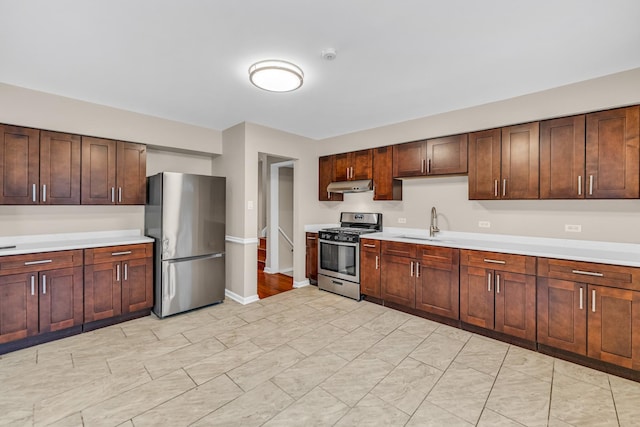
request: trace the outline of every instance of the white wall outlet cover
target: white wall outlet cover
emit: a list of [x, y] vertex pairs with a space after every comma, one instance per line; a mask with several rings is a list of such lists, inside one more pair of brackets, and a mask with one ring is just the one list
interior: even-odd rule
[[254, 202], [252, 200], [248, 200], [250, 201], [247, 201], [247, 209], [249, 210], [253, 210], [254, 208]]
[[478, 227], [481, 228], [490, 228], [491, 226], [491, 225], [490, 221], [479, 221], [478, 223]]
[[565, 224], [565, 232], [581, 232], [581, 225], [575, 224]]
[[398, 223], [402, 224], [406, 224], [407, 221], [406, 218], [398, 218]]

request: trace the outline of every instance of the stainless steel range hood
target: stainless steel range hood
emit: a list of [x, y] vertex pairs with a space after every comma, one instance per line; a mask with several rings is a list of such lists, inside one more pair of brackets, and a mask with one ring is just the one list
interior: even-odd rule
[[353, 181], [347, 181], [333, 182], [329, 184], [327, 188], [327, 192], [332, 193], [350, 193], [372, 191], [373, 187], [372, 180], [355, 180]]

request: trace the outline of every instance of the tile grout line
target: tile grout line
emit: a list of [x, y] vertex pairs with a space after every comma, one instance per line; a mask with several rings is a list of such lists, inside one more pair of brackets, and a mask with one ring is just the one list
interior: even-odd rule
[[[493, 382], [485, 400], [482, 410], [475, 424], [476, 425], [479, 423], [485, 410], [485, 409], [489, 409], [486, 406], [489, 399], [497, 381], [497, 379], [504, 365], [504, 361], [505, 361], [508, 353], [512, 346], [513, 345], [509, 344], [505, 353], [503, 357], [499, 368], [494, 378]], [[509, 419], [509, 417], [504, 417]], [[466, 348], [466, 343], [465, 346]]]

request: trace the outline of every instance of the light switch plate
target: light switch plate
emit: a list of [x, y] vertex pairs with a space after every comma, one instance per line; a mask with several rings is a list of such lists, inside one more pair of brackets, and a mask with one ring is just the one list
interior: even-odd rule
[[247, 201], [247, 209], [249, 210], [253, 210], [254, 208], [254, 202], [252, 200], [248, 200], [250, 201]]
[[565, 224], [565, 232], [581, 232], [581, 225], [573, 224]]

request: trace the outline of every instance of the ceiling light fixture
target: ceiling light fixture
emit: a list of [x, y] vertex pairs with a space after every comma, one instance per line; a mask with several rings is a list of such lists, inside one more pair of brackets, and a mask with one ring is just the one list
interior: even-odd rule
[[304, 74], [300, 68], [292, 63], [280, 60], [265, 60], [254, 63], [249, 69], [249, 77], [252, 84], [261, 89], [273, 92], [289, 92], [297, 89], [301, 87], [303, 83]]

